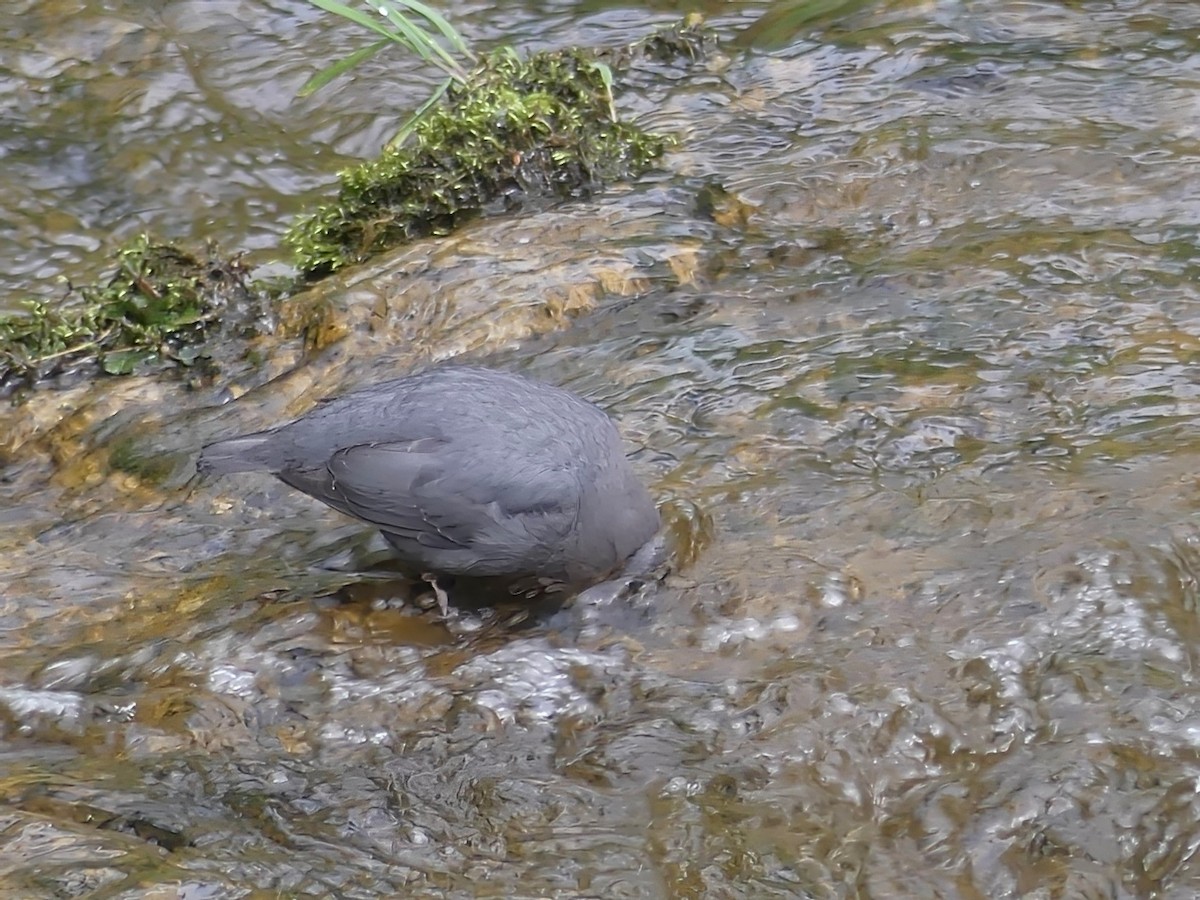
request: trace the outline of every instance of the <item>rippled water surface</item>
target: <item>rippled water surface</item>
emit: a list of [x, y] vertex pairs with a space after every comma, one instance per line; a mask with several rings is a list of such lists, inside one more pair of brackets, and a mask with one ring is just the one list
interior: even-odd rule
[[[1200, 714], [1196, 689], [1200, 321], [1196, 257], [1200, 201], [1200, 5], [1180, 2], [890, 2], [767, 51], [717, 50], [695, 66], [645, 67], [619, 99], [624, 112], [681, 138], [659, 172], [581, 203], [475, 224], [448, 238], [410, 246], [318, 288], [349, 336], [318, 355], [293, 342], [263, 339], [217, 383], [188, 389], [174, 379], [113, 379], [40, 392], [0, 414], [0, 892], [13, 897], [558, 897], [1191, 898], [1200, 893]], [[298, 1], [173, 0], [166, 3], [25, 3], [1, 40], [4, 305], [95, 273], [121, 237], [143, 229], [270, 257], [290, 217], [327, 192], [337, 167], [373, 151], [436, 78], [394, 55], [302, 103], [291, 95], [316, 68], [362, 42]], [[676, 570], [662, 583], [602, 608], [528, 620], [507, 610], [442, 619], [398, 597], [379, 573], [380, 543], [361, 527], [262, 476], [188, 481], [196, 447], [209, 438], [280, 421], [329, 393], [458, 355], [569, 386], [612, 411], [667, 517]], [[673, 13], [562, 4], [495, 13], [475, 4], [458, 19], [470, 40], [536, 46], [632, 41]], [[711, 20], [726, 42], [763, 10], [746, 5]]]

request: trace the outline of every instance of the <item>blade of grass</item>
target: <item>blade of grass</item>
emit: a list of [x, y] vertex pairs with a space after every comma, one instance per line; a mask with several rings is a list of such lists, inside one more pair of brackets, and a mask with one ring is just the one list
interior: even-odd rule
[[[410, 8], [432, 24], [451, 44], [455, 50], [469, 57], [473, 56], [462, 38], [449, 22], [435, 10], [418, 0], [402, 0], [405, 6]], [[390, 0], [376, 0], [382, 4], [390, 4]]]
[[441, 67], [461, 80], [463, 73], [457, 61], [437, 42], [435, 38], [385, 0], [380, 0], [378, 9], [404, 39], [404, 43], [425, 60], [436, 63], [440, 63]]
[[307, 97], [341, 75], [375, 55], [385, 47], [394, 45], [395, 41], [389, 37], [378, 41], [353, 53], [341, 60], [332, 64], [314, 75], [297, 92], [297, 97]]
[[592, 63], [593, 67], [598, 71], [605, 88], [606, 98], [610, 119], [613, 123], [617, 121], [613, 92], [614, 81], [612, 70], [606, 63], [596, 61]]
[[396, 133], [388, 143], [388, 148], [396, 148], [402, 145], [416, 127], [423, 116], [442, 98], [453, 82], [454, 78], [447, 78], [432, 94], [401, 126]]
[[397, 36], [386, 28], [375, 18], [335, 0], [309, 0], [313, 5], [370, 29], [393, 41], [397, 41]]

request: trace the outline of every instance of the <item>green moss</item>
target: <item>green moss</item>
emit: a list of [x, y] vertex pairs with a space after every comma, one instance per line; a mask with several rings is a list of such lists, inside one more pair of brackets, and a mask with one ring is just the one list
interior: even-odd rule
[[487, 56], [462, 85], [450, 86], [443, 101], [414, 124], [410, 145], [387, 148], [379, 158], [342, 172], [338, 200], [295, 222], [286, 236], [301, 271], [310, 277], [330, 272], [413, 238], [448, 232], [467, 219], [485, 212], [516, 207], [530, 197], [582, 197], [607, 182], [643, 172], [663, 151], [667, 140], [616, 119], [613, 109], [610, 70], [591, 53], [580, 50], [538, 53], [523, 61], [508, 49]]
[[[617, 119], [612, 95], [613, 73], [639, 61], [697, 60], [713, 42], [712, 34], [695, 18], [626, 47], [537, 53], [524, 60], [508, 47], [488, 55], [461, 83], [453, 82], [402, 129], [409, 143], [395, 142], [378, 159], [342, 172], [338, 199], [294, 223], [286, 237], [303, 277], [272, 285], [249, 282], [238, 258], [219, 258], [211, 248], [199, 256], [140, 236], [118, 252], [116, 272], [105, 282], [72, 289], [52, 306], [41, 300], [26, 300], [23, 314], [0, 317], [0, 394], [65, 373], [90, 370], [122, 375], [164, 364], [191, 366], [205, 359], [213, 330], [227, 330], [231, 303], [239, 307], [234, 327], [265, 304], [301, 290], [304, 280], [325, 274], [416, 237], [446, 233], [473, 216], [517, 208], [531, 199], [583, 197], [612, 181], [638, 175], [663, 153], [670, 140]], [[134, 472], [140, 464], [118, 454], [113, 467]]]
[[611, 62], [615, 68], [623, 68], [638, 59], [646, 59], [663, 63], [670, 63], [680, 60], [692, 62], [702, 59], [717, 46], [716, 33], [704, 25], [704, 15], [693, 12], [677, 23], [661, 28], [650, 35], [625, 47], [618, 47], [601, 50], [598, 55]]
[[109, 453], [109, 464], [112, 469], [136, 476], [143, 481], [154, 484], [162, 484], [175, 471], [176, 460], [170, 455], [161, 453], [158, 449], [148, 450], [141, 442], [134, 438], [124, 438], [114, 444]]
[[200, 343], [230, 298], [247, 296], [245, 272], [237, 260], [220, 260], [210, 251], [200, 258], [168, 245], [155, 243], [143, 234], [118, 252], [116, 271], [107, 282], [72, 289], [71, 295], [53, 308], [38, 299], [24, 302], [25, 314], [0, 317], [0, 391], [91, 364], [110, 374], [126, 374], [152, 361], [167, 360], [190, 366], [200, 354]]

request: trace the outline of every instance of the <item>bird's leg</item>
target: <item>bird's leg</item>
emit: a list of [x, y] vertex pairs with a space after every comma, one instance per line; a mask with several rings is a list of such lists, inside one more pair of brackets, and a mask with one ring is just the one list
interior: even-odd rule
[[420, 577], [432, 587], [438, 602], [439, 609], [443, 617], [448, 617], [448, 594], [438, 583], [436, 573], [425, 573]]

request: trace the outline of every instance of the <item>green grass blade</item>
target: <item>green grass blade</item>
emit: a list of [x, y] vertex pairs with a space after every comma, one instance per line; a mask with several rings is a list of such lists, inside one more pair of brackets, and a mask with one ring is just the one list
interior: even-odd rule
[[406, 17], [394, 10], [381, 7], [381, 11], [395, 30], [394, 34], [396, 39], [425, 60], [430, 60], [435, 52], [441, 49], [432, 36], [413, 23]]
[[615, 107], [613, 91], [614, 83], [614, 77], [611, 69], [606, 63], [596, 61], [591, 64], [599, 74], [605, 89], [609, 115], [612, 122], [617, 122], [617, 115]]
[[[432, 24], [450, 43], [455, 50], [467, 56], [471, 55], [467, 46], [457, 31], [440, 13], [419, 0], [401, 0], [404, 4]], [[379, 0], [379, 2], [388, 2], [388, 0]]]
[[375, 55], [385, 47], [394, 45], [394, 40], [390, 38], [385, 38], [357, 51], [325, 68], [311, 77], [297, 92], [297, 97], [307, 97], [341, 75]]
[[462, 70], [457, 62], [437, 41], [432, 35], [386, 0], [377, 0], [379, 10], [403, 37], [403, 42], [427, 61], [440, 61], [447, 70], [461, 77]]
[[401, 42], [396, 34], [388, 30], [375, 18], [335, 0], [309, 0], [313, 5], [370, 29], [393, 41]]
[[453, 82], [454, 78], [447, 78], [424, 103], [404, 122], [388, 143], [388, 148], [396, 148], [402, 145], [412, 133], [420, 121], [433, 106], [442, 98]]

